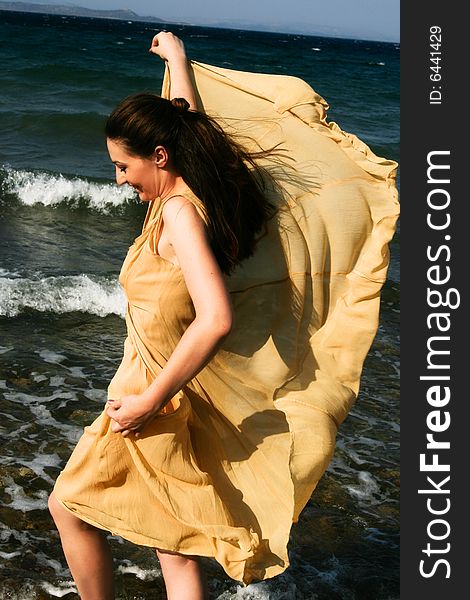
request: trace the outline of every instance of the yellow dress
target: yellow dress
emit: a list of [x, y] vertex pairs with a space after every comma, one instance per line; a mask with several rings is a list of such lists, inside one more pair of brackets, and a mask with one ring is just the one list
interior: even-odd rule
[[[326, 103], [304, 82], [296, 78], [240, 72], [192, 63], [194, 80], [202, 109], [216, 117], [233, 135], [243, 136], [247, 145], [269, 147], [280, 143], [291, 160], [291, 166], [265, 162], [282, 186], [269, 192], [279, 208], [257, 245], [254, 256], [242, 263], [226, 281], [236, 314], [232, 331], [210, 363], [173, 398], [166, 412], [156, 417], [139, 438], [112, 433], [105, 411], [85, 431], [55, 485], [55, 494], [64, 506], [82, 519], [138, 544], [215, 558], [232, 578], [244, 582], [276, 576], [288, 567], [287, 545], [292, 522], [296, 521], [332, 457], [337, 430], [356, 399], [363, 362], [377, 329], [380, 289], [386, 277], [389, 244], [399, 211], [394, 180], [396, 163], [375, 156], [367, 146], [325, 119]], [[128, 299], [126, 320], [128, 332], [122, 362], [110, 384], [108, 398], [143, 392], [163, 367], [194, 316], [194, 309], [180, 269], [155, 253], [161, 226], [162, 201], [158, 198], [149, 205], [142, 233], [130, 248], [119, 277]], [[190, 191], [185, 195], [205, 217], [201, 202]], [[162, 95], [168, 95], [170, 76], [166, 73]]]

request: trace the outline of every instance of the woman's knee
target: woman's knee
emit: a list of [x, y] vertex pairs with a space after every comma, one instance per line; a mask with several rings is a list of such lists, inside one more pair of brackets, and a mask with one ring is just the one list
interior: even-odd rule
[[159, 559], [167, 592], [167, 596], [169, 600], [207, 600], [208, 596], [206, 578], [198, 557], [157, 549], [156, 551]]
[[183, 566], [190, 564], [199, 565], [199, 561], [197, 556], [193, 556], [181, 554], [176, 552], [166, 550], [162, 550], [157, 548], [156, 551], [159, 560], [162, 566], [169, 565], [173, 567]]
[[53, 491], [48, 498], [48, 508], [51, 515], [54, 521], [60, 520], [61, 515], [63, 510], [65, 511], [64, 507], [59, 503]]
[[77, 527], [84, 529], [92, 528], [92, 526], [75, 516], [65, 508], [61, 502], [56, 497], [53, 492], [49, 495], [48, 504], [49, 511], [58, 529], [60, 530], [64, 528]]

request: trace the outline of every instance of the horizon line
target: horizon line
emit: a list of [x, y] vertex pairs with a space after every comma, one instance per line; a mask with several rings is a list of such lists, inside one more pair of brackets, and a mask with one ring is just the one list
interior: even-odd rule
[[[19, 0], [13, 0], [9, 2], [6, 0], [0, 0], [0, 10], [11, 12], [18, 12], [30, 14], [47, 14], [51, 16], [61, 16], [94, 19], [106, 19], [126, 22], [130, 19], [101, 15], [74, 15], [69, 13], [62, 15], [58, 12], [48, 12], [46, 7], [55, 7], [59, 9], [62, 6], [72, 9], [78, 9], [93, 12], [113, 13], [114, 12], [126, 12], [133, 13], [135, 22], [171, 24], [198, 28], [219, 29], [227, 29], [232, 30], [291, 35], [301, 35], [310, 37], [366, 41], [388, 44], [400, 44], [399, 38], [397, 41], [390, 40], [378, 39], [371, 37], [357, 37], [351, 34], [346, 34], [308, 33], [302, 31], [275, 29], [268, 25], [260, 30], [261, 24], [248, 24], [244, 27], [234, 24], [227, 23], [213, 24], [198, 24], [182, 21], [174, 21], [151, 15], [144, 16], [137, 13], [130, 9], [92, 9], [74, 4], [67, 5], [55, 4], [43, 4], [36, 2], [27, 2]], [[19, 6], [24, 5], [32, 5], [44, 10], [33, 10], [9, 8], [3, 8], [5, 4], [15, 5]], [[157, 21], [150, 20], [155, 18]]]

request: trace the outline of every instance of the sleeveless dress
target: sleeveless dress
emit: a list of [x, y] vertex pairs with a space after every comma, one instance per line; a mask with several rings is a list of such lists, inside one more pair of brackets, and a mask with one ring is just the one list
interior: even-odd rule
[[[295, 78], [245, 73], [193, 63], [194, 81], [203, 107], [235, 134], [247, 134], [267, 148], [280, 141], [295, 163], [295, 169], [273, 164], [282, 186], [269, 189], [270, 200], [279, 208], [258, 241], [254, 255], [242, 263], [226, 280], [234, 308], [234, 327], [214, 357], [143, 431], [140, 438], [113, 433], [105, 410], [85, 431], [55, 486], [55, 495], [69, 511], [83, 520], [138, 544], [194, 555], [214, 557], [232, 578], [247, 583], [281, 574], [288, 566], [287, 545], [292, 522], [296, 521], [332, 457], [337, 430], [357, 397], [361, 367], [377, 329], [380, 288], [385, 280], [388, 262], [387, 244], [393, 235], [398, 209], [394, 178], [396, 163], [376, 157], [367, 146], [324, 119], [325, 103], [307, 84]], [[150, 202], [142, 233], [130, 248], [119, 277], [128, 299], [123, 360], [108, 388], [109, 399], [143, 392], [164, 366], [194, 316], [194, 308], [180, 268], [158, 255], [157, 246], [162, 224], [162, 199]], [[184, 195], [206, 220], [203, 204], [189, 189]], [[169, 81], [167, 72], [162, 95], [168, 94]]]

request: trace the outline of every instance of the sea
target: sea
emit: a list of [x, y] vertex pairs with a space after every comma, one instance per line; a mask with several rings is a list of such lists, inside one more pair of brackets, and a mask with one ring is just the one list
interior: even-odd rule
[[[378, 155], [399, 161], [399, 44], [359, 40], [139, 22], [19, 13], [0, 11], [0, 600], [78, 599], [57, 535], [47, 509], [47, 497], [83, 428], [100, 413], [106, 398], [106, 387], [120, 361], [125, 333], [125, 302], [117, 277], [128, 247], [141, 228], [145, 210], [132, 190], [117, 188], [103, 137], [104, 119], [121, 98], [137, 91], [160, 91], [164, 64], [147, 52], [152, 38], [162, 27], [181, 36], [191, 59], [234, 69], [292, 75], [306, 80], [329, 104], [328, 119], [360, 137]], [[292, 532], [289, 548], [291, 567], [280, 577], [245, 587], [229, 579], [215, 561], [205, 560], [211, 597], [218, 600], [396, 600], [399, 593], [399, 231], [391, 244], [391, 268], [382, 296], [380, 328], [366, 360], [358, 400], [340, 430], [335, 457]], [[152, 551], [112, 537], [118, 599], [161, 599], [166, 598], [159, 564]]]

